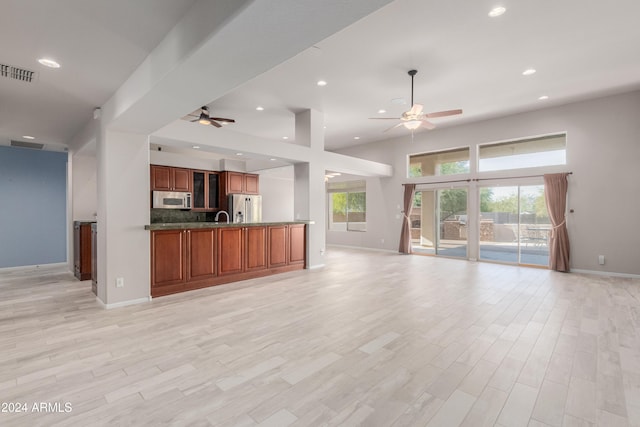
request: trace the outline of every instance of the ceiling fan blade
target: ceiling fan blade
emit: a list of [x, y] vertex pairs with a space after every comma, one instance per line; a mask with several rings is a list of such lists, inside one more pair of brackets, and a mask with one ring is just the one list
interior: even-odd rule
[[199, 121], [199, 118], [195, 118], [194, 120], [190, 120], [190, 122], [195, 122]]
[[427, 120], [423, 119], [421, 121], [421, 127], [423, 127], [430, 130], [434, 129], [437, 126], [431, 122]]
[[403, 126], [404, 123], [400, 122], [402, 123], [399, 123], [391, 127], [384, 130], [383, 132], [386, 132], [393, 129], [398, 127]]
[[222, 125], [214, 120], [210, 118], [210, 123], [211, 125], [216, 127], [218, 128], [222, 127]]
[[214, 120], [218, 122], [235, 123], [235, 120], [233, 119], [224, 118], [210, 117], [211, 120]]
[[423, 105], [419, 104], [413, 104], [410, 111], [409, 110], [409, 114], [417, 116], [417, 115], [421, 114], [421, 113], [423, 109]]
[[460, 114], [462, 113], [462, 109], [454, 109], [456, 110], [451, 110], [436, 112], [425, 114], [425, 117], [429, 118], [433, 118], [442, 117]]

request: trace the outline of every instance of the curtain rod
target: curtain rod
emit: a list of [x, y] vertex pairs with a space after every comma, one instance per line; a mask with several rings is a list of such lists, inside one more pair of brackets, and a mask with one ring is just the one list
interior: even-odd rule
[[[544, 177], [544, 174], [540, 175], [530, 175], [526, 176], [508, 177], [485, 178], [483, 178], [473, 179], [473, 181], [496, 180], [509, 179], [530, 178], [537, 177]], [[573, 172], [565, 172], [569, 175], [573, 174]]]
[[[526, 176], [508, 177], [484, 178], [471, 179], [455, 180], [444, 181], [430, 182], [406, 183], [401, 184], [402, 186], [410, 184], [422, 185], [435, 184], [445, 184], [452, 183], [478, 181], [491, 180], [514, 179], [524, 178], [541, 177], [545, 176], [544, 175], [530, 175]], [[572, 172], [567, 172], [568, 176], [574, 173]]]

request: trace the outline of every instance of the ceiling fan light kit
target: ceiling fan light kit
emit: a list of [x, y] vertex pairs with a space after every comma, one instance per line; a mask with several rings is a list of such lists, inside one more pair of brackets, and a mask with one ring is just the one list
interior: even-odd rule
[[428, 129], [434, 129], [436, 125], [426, 119], [455, 115], [463, 113], [461, 109], [442, 111], [430, 113], [423, 113], [423, 105], [414, 103], [414, 77], [418, 72], [414, 69], [407, 72], [411, 79], [411, 109], [403, 113], [400, 118], [371, 118], [369, 119], [398, 120], [402, 122], [389, 128], [384, 131], [385, 132], [398, 127], [403, 126], [407, 129], [413, 132], [421, 127]]

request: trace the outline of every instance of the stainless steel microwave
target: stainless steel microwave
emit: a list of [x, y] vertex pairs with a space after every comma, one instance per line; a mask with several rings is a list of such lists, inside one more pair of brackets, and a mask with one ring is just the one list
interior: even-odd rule
[[192, 205], [192, 194], [189, 192], [180, 192], [158, 191], [152, 191], [152, 208], [173, 209], [191, 209]]

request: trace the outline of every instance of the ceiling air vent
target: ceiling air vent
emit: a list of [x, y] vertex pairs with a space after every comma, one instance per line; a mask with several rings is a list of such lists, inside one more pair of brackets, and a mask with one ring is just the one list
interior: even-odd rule
[[4, 77], [29, 83], [34, 81], [37, 75], [37, 73], [33, 71], [5, 64], [0, 64], [0, 77]]
[[42, 150], [44, 146], [44, 144], [36, 143], [21, 141], [11, 140], [11, 146], [16, 147], [26, 148]]

